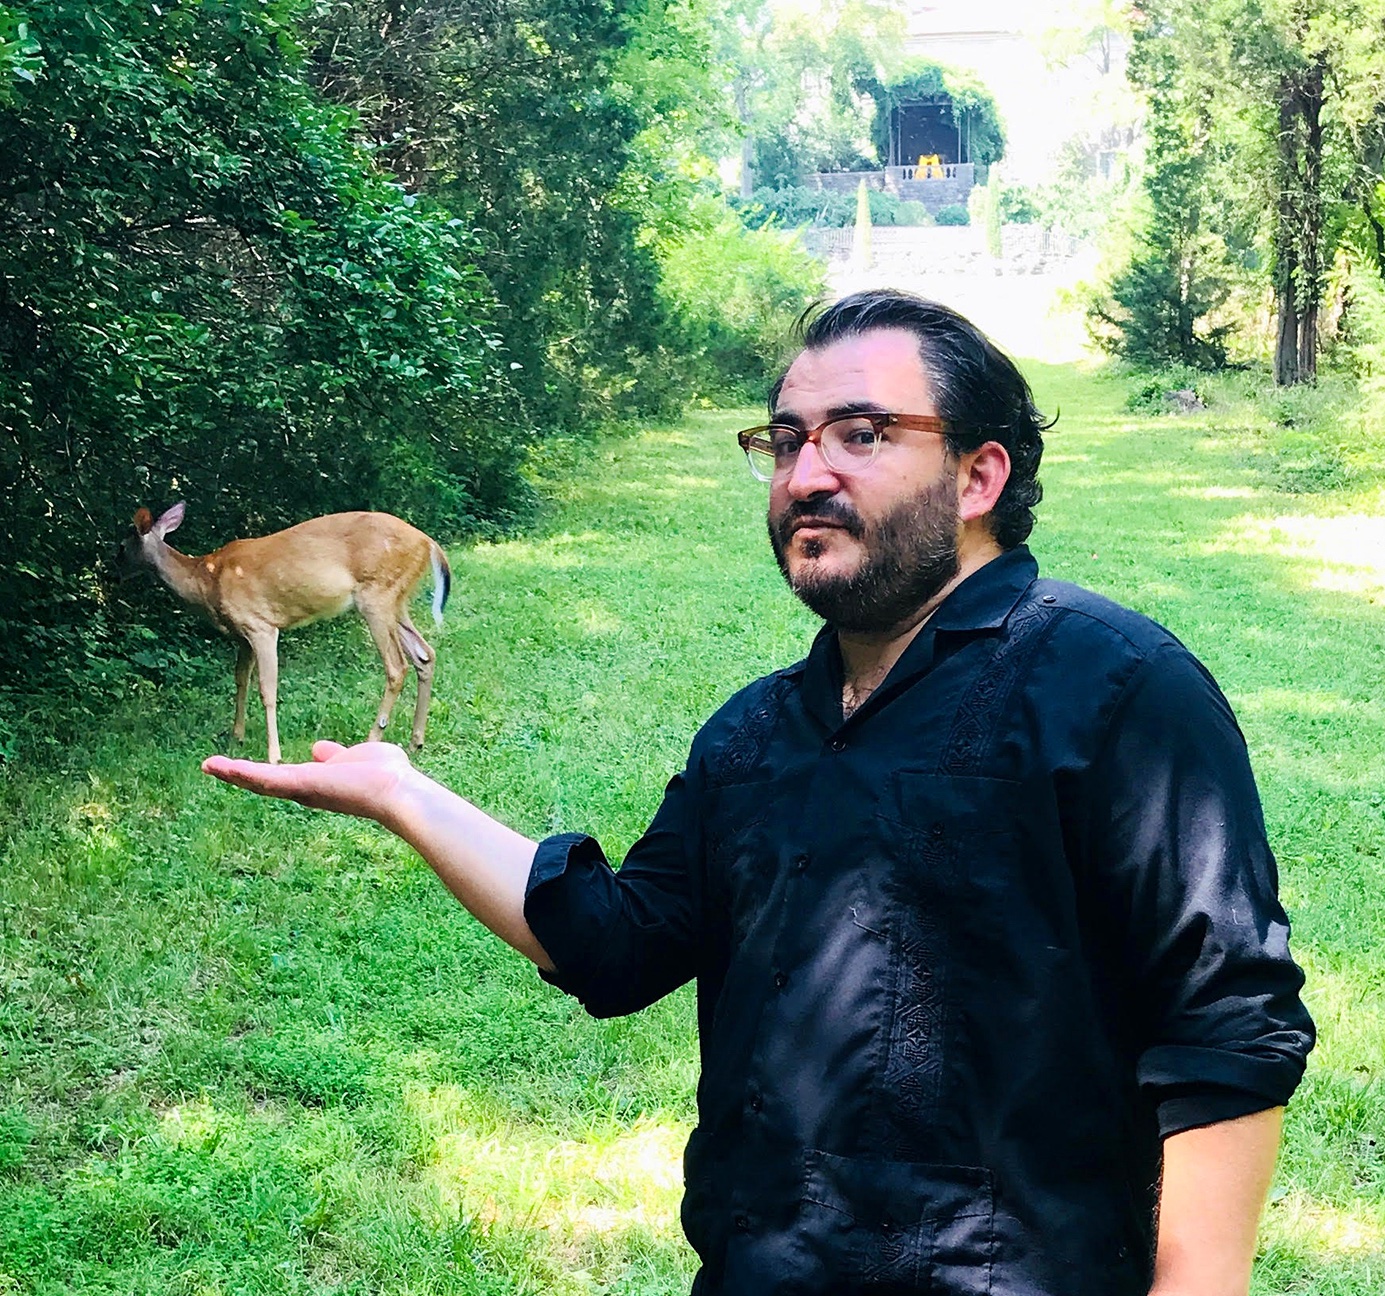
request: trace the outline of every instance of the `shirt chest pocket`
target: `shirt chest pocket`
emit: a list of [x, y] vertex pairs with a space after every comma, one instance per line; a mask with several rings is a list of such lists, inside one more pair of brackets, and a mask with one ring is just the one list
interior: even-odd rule
[[808, 1285], [814, 1290], [872, 1293], [945, 1293], [949, 1296], [983, 1296], [991, 1291], [991, 1270], [995, 1243], [993, 1186], [990, 1172], [981, 1168], [847, 1158], [812, 1150], [806, 1154], [805, 1187], [799, 1223], [800, 1241], [813, 1278]]
[[883, 790], [878, 813], [881, 836], [894, 863], [890, 885], [897, 903], [928, 906], [959, 901], [977, 885], [985, 886], [988, 874], [1010, 872], [1019, 852], [1020, 826], [1026, 818], [1026, 790], [1022, 784], [1000, 779], [941, 775], [922, 770], [900, 769], [891, 774]]

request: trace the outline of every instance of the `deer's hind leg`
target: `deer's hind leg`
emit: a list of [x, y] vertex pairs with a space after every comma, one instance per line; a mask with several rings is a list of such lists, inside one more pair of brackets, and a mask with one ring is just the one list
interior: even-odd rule
[[398, 613], [394, 606], [383, 607], [374, 603], [358, 604], [381, 659], [386, 677], [386, 686], [375, 724], [371, 728], [368, 740], [375, 741], [381, 738], [400, 694], [407, 671], [407, 664], [404, 651], [395, 632]]
[[424, 639], [405, 612], [400, 617], [397, 628], [398, 636], [404, 651], [414, 667], [417, 675], [417, 693], [411, 738], [412, 746], [416, 749], [423, 747], [427, 713], [430, 700], [436, 660], [436, 653]]

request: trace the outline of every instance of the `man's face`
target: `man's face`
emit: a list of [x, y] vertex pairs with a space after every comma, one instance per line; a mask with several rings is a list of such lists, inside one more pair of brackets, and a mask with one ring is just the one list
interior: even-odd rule
[[[899, 627], [957, 574], [959, 525], [955, 468], [939, 435], [889, 428], [873, 464], [849, 476], [829, 469], [814, 444], [804, 444], [791, 473], [771, 482], [768, 522], [772, 546], [786, 581], [807, 606], [841, 631], [879, 634]], [[907, 414], [937, 414], [934, 394], [913, 335], [899, 330], [878, 330], [800, 354], [788, 371], [775, 410], [775, 419], [810, 429], [837, 415], [867, 408]]]

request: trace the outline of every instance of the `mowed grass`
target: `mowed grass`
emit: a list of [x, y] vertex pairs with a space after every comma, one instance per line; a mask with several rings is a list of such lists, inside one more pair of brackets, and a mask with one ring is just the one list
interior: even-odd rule
[[[595, 1023], [459, 910], [418, 860], [378, 829], [239, 794], [199, 775], [199, 758], [226, 745], [232, 684], [228, 655], [195, 686], [144, 688], [78, 724], [34, 706], [18, 762], [0, 785], [0, 1293], [669, 1293], [686, 1291], [694, 1266], [677, 1224], [682, 1145], [692, 1121], [697, 1053], [690, 991], [626, 1020]], [[1126, 414], [1122, 383], [1069, 368], [1028, 367], [1043, 405], [1064, 410], [1045, 459], [1046, 500], [1033, 544], [1047, 573], [1091, 585], [1165, 622], [1209, 664], [1237, 708], [1250, 744], [1322, 1039], [1294, 1105], [1255, 1280], [1257, 1293], [1374, 1294], [1385, 1288], [1385, 624], [1385, 505], [1377, 490], [1286, 495], [1254, 427], [1210, 411], [1187, 419]], [[815, 625], [783, 589], [764, 540], [763, 499], [728, 436], [743, 416], [717, 412], [573, 454], [552, 479], [550, 521], [534, 537], [453, 553], [454, 580], [423, 767], [522, 831], [592, 830], [616, 858], [639, 834], [697, 726], [735, 686], [804, 654]], [[377, 664], [360, 624], [345, 619], [285, 638], [279, 718], [287, 759], [303, 759], [314, 736], [362, 737], [381, 690]], [[249, 752], [263, 752], [263, 724], [252, 702]], [[59, 748], [40, 740], [50, 722], [67, 737]]]

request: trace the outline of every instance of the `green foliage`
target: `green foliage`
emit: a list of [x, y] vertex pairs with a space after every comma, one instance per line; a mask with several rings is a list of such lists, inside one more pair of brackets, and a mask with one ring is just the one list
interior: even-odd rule
[[640, 200], [625, 177], [638, 136], [669, 97], [682, 93], [687, 77], [662, 86], [648, 84], [665, 66], [649, 49], [656, 36], [673, 46], [675, 66], [687, 66], [683, 48], [697, 33], [659, 19], [635, 0], [502, 0], [495, 4], [474, 0], [351, 0], [317, 9], [306, 29], [310, 75], [325, 94], [361, 113], [383, 160], [407, 187], [436, 197], [479, 233], [474, 259], [500, 306], [497, 318], [530, 427], [571, 430], [648, 404], [639, 378], [668, 321], [661, 314], [656, 262], [640, 240]]
[[999, 169], [992, 168], [988, 183], [975, 185], [967, 197], [968, 224], [978, 225], [983, 228], [987, 251], [992, 257], [999, 258], [1003, 255], [1002, 228], [999, 205], [994, 199], [1000, 188]]
[[681, 384], [680, 398], [759, 400], [786, 360], [793, 323], [810, 302], [826, 293], [822, 266], [771, 221], [749, 230], [717, 200], [704, 196], [698, 200], [683, 231], [660, 245], [661, 291], [667, 295], [671, 316], [679, 321], [680, 335], [665, 362], [668, 375]]
[[[857, 198], [855, 191], [842, 191], [795, 186], [786, 188], [756, 190], [748, 200], [731, 199], [731, 205], [749, 228], [759, 228], [772, 222], [785, 227], [811, 226], [829, 228], [846, 228], [856, 220]], [[932, 218], [925, 205], [917, 201], [903, 200], [888, 191], [868, 188], [869, 217], [875, 226], [916, 226], [932, 224]]]
[[963, 226], [970, 224], [970, 216], [967, 206], [960, 204], [948, 204], [939, 208], [934, 215], [935, 224], [942, 226]]
[[495, 526], [528, 507], [516, 466], [522, 450], [488, 288], [472, 267], [476, 240], [456, 218], [386, 181], [348, 136], [349, 116], [318, 104], [301, 83], [288, 6], [245, 0], [164, 6], [36, 0], [28, 8], [43, 68], [0, 112], [0, 364], [0, 653], [10, 664], [75, 669], [113, 644], [131, 613], [107, 583], [102, 564], [136, 508], [189, 499], [189, 542], [206, 547], [340, 507], [394, 508], [449, 534]]
[[[1131, 78], [1148, 96], [1145, 190], [1149, 208], [1134, 261], [1162, 263], [1156, 278], [1173, 291], [1140, 294], [1146, 300], [1174, 305], [1184, 318], [1177, 347], [1164, 348], [1198, 364], [1206, 361], [1207, 347], [1185, 323], [1191, 307], [1220, 298], [1228, 303], [1218, 317], [1237, 326], [1239, 352], [1252, 355], [1273, 348], [1277, 382], [1311, 381], [1316, 371], [1329, 266], [1341, 242], [1384, 267], [1385, 126], [1378, 70], [1385, 55], [1385, 4], [1380, 0], [1260, 4], [1247, 0], [1153, 0], [1139, 6], [1129, 67]], [[1273, 326], [1266, 331], [1261, 306], [1268, 289], [1275, 299]]]
[[1171, 412], [1167, 394], [1173, 391], [1189, 390], [1205, 401], [1204, 382], [1205, 376], [1202, 371], [1186, 366], [1173, 366], [1151, 374], [1136, 374], [1124, 404], [1125, 409], [1138, 413], [1151, 415], [1166, 414]]
[[997, 215], [1002, 224], [1030, 224], [1039, 222], [1043, 213], [1041, 198], [1035, 191], [1026, 186], [1015, 184], [1004, 184], [1000, 188], [997, 204]]
[[1246, 213], [1234, 215], [1218, 205], [1215, 195], [1232, 166], [1229, 141], [1209, 115], [1209, 101], [1199, 82], [1187, 75], [1180, 61], [1181, 47], [1169, 39], [1166, 28], [1151, 16], [1137, 32], [1131, 56], [1131, 76], [1150, 93], [1144, 186], [1147, 203], [1130, 260], [1093, 305], [1089, 317], [1095, 339], [1105, 349], [1138, 366], [1156, 369], [1171, 365], [1213, 368], [1225, 364], [1227, 340], [1234, 324], [1216, 318], [1232, 293], [1234, 247], [1249, 248]]
[[875, 0], [821, 0], [806, 7], [778, 8], [756, 3], [740, 8], [732, 4], [722, 22], [732, 48], [733, 93], [746, 139], [748, 165], [754, 188], [794, 186], [812, 173], [872, 169], [880, 164], [871, 140], [875, 90], [883, 67], [891, 62], [904, 37], [903, 13], [895, 6]]
[[1202, 272], [1200, 266], [1185, 276], [1154, 248], [1120, 272], [1089, 314], [1093, 335], [1100, 346], [1134, 365], [1158, 369], [1175, 364], [1201, 368], [1218, 368], [1226, 362], [1226, 340], [1231, 324], [1208, 325], [1207, 320], [1225, 301], [1229, 290], [1222, 279]]
[[32, 84], [42, 67], [39, 44], [33, 37], [25, 18], [11, 6], [0, 4], [0, 105], [12, 101], [15, 82]]
[[1351, 269], [1348, 281], [1348, 299], [1345, 315], [1346, 326], [1345, 343], [1352, 368], [1372, 402], [1385, 414], [1385, 281], [1372, 264], [1355, 264]]

